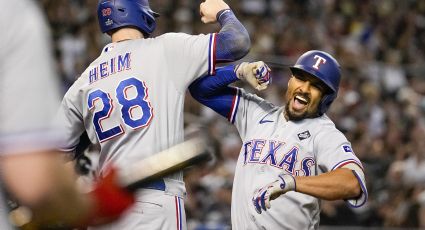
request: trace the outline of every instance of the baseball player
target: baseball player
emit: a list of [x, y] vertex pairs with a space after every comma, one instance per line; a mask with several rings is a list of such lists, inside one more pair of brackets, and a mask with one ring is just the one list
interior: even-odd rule
[[[187, 87], [194, 79], [206, 74], [214, 74], [216, 62], [237, 60], [242, 57], [249, 51], [250, 41], [248, 33], [223, 0], [207, 0], [200, 5], [201, 20], [206, 23], [219, 21], [222, 29], [217, 33], [194, 35], [179, 33], [167, 33], [154, 38], [148, 38], [155, 29], [158, 13], [152, 11], [147, 0], [101, 0], [98, 4], [98, 17], [101, 30], [111, 36], [112, 42], [104, 47], [99, 57], [91, 63], [64, 96], [58, 117], [66, 134], [64, 150], [72, 150], [77, 145], [80, 136], [85, 130], [93, 144], [100, 146], [100, 154], [97, 176], [101, 178], [107, 170], [109, 164], [113, 163], [120, 167], [125, 167], [132, 163], [143, 159], [183, 141], [183, 101]], [[140, 188], [138, 192], [136, 205], [120, 220], [112, 224], [101, 227], [103, 229], [186, 229], [186, 223], [183, 199], [185, 195], [185, 188], [181, 171]]]
[[367, 193], [362, 165], [354, 153], [350, 143], [325, 113], [337, 95], [340, 79], [340, 66], [332, 56], [325, 52], [314, 50], [303, 54], [291, 68], [292, 73], [286, 94], [287, 104], [282, 107], [278, 107], [255, 95], [247, 93], [242, 89], [226, 86], [240, 79], [248, 80], [255, 78], [260, 88], [265, 88], [270, 81], [270, 71], [263, 62], [243, 63], [237, 66], [229, 66], [217, 71], [217, 76], [212, 77], [208, 76], [196, 80], [189, 88], [193, 97], [203, 104], [211, 108], [235, 125], [242, 139], [243, 143], [237, 163], [232, 194], [232, 229], [318, 229], [321, 199], [330, 200], [344, 199], [355, 208], [361, 206], [367, 201]]
[[[57, 130], [50, 125], [52, 118], [56, 112], [60, 101], [58, 80], [54, 70], [54, 64], [49, 42], [50, 33], [45, 20], [36, 3], [30, 0], [0, 0], [1, 7], [5, 9], [0, 15], [0, 20], [5, 23], [0, 23], [0, 73], [1, 83], [0, 95], [2, 107], [0, 111], [0, 169], [3, 188], [7, 190], [22, 206], [18, 210], [27, 217], [14, 224], [25, 224], [33, 217], [32, 224], [48, 224], [60, 222], [63, 224], [77, 226], [87, 224], [102, 223], [115, 218], [134, 202], [134, 196], [116, 185], [114, 181], [114, 174], [108, 174], [108, 180], [101, 181], [90, 195], [84, 195], [78, 191], [74, 182], [75, 176], [63, 166], [63, 154], [55, 151], [58, 139]], [[0, 198], [0, 229], [9, 229], [10, 224], [6, 220], [5, 216], [7, 211], [2, 198]], [[110, 203], [112, 198], [115, 202]]]

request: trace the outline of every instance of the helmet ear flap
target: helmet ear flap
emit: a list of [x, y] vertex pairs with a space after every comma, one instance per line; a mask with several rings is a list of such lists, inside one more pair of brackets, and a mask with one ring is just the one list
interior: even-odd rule
[[329, 108], [332, 103], [335, 99], [336, 98], [336, 94], [334, 93], [330, 94], [327, 94], [323, 96], [318, 107], [318, 112], [319, 116], [323, 115]]
[[144, 13], [142, 15], [142, 21], [143, 21], [146, 28], [145, 30], [150, 34], [151, 33], [154, 31], [156, 24], [155, 19], [151, 17]]

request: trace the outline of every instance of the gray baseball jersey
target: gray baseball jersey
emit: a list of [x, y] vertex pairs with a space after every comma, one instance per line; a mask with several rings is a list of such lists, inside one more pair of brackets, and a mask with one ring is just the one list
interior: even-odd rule
[[275, 106], [254, 95], [245, 93], [242, 89], [238, 89], [229, 120], [233, 122], [239, 131], [243, 144], [238, 160], [234, 179], [232, 199], [232, 229], [317, 229], [319, 224], [320, 210], [320, 200], [315, 197], [295, 192], [289, 192], [272, 201], [271, 208], [261, 214], [256, 213], [251, 200], [255, 190], [273, 181], [279, 174], [286, 173], [298, 176], [318, 175], [342, 167], [353, 168], [362, 188], [362, 195], [356, 199], [346, 201], [354, 207], [363, 205], [367, 198], [364, 175], [360, 161], [355, 155], [349, 142], [326, 115], [312, 119], [305, 119], [301, 121], [286, 121], [283, 114], [284, 108]]
[[[1, 33], [0, 40], [0, 102], [2, 106], [0, 110], [0, 155], [25, 153], [50, 148], [55, 144], [55, 137], [49, 124], [59, 105], [59, 87], [55, 72], [55, 68], [50, 47], [50, 32], [43, 16], [33, 1], [23, 0], [10, 1], [6, 0], [0, 0], [0, 4], [4, 10], [0, 14], [0, 29]], [[0, 229], [8, 229], [2, 215], [0, 215]], [[5, 207], [1, 200], [0, 205], [0, 212], [5, 214]]]
[[[70, 150], [76, 146], [82, 132], [86, 130], [92, 143], [100, 146], [100, 153], [98, 173], [102, 174], [108, 164], [112, 163], [119, 167], [124, 167], [174, 145], [182, 141], [184, 136], [183, 128], [183, 110], [185, 93], [190, 82], [206, 73], [214, 71], [214, 50], [215, 34], [203, 35], [189, 35], [181, 33], [168, 33], [161, 36], [153, 38], [124, 41], [107, 45], [100, 56], [90, 65], [72, 86], [64, 97], [58, 117], [63, 126], [66, 135], [65, 148]], [[164, 190], [181, 198], [185, 192], [181, 172], [166, 178]], [[176, 214], [175, 210], [180, 209], [183, 214], [177, 222], [184, 224], [184, 211], [181, 200], [171, 200], [175, 204], [174, 213], [169, 217], [176, 219]], [[140, 228], [147, 229], [168, 229], [168, 225], [158, 225], [150, 227], [146, 226]], [[158, 216], [167, 215], [168, 211], [159, 211]], [[141, 217], [135, 209], [136, 218]], [[148, 215], [146, 222], [153, 218]], [[138, 198], [144, 199], [142, 195]]]

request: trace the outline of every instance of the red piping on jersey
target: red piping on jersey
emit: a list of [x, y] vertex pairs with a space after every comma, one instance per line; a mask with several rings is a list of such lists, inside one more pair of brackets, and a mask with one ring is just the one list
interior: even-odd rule
[[176, 214], [176, 222], [177, 226], [176, 226], [177, 228], [175, 229], [180, 230], [180, 220], [179, 215], [180, 217], [179, 212], [179, 207], [178, 207], [179, 205], [177, 196], [175, 196], [175, 200]]
[[232, 116], [235, 109], [235, 106], [238, 95], [238, 89], [236, 88], [233, 89], [236, 91], [232, 101], [232, 105], [228, 115], [227, 116], [228, 119], [231, 123], [232, 119]]
[[213, 50], [212, 57], [213, 55], [212, 66], [212, 75], [215, 75], [216, 71], [215, 72], [216, 64], [216, 45], [217, 35], [215, 32], [214, 35], [213, 40], [214, 38], [213, 45]]

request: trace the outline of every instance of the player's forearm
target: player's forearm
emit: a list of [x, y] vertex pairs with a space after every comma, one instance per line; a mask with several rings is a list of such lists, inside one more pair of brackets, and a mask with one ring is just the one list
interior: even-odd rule
[[[116, 219], [129, 207], [134, 203], [134, 198], [133, 194], [122, 187], [117, 183], [117, 177], [116, 170], [112, 168], [105, 177], [98, 180], [95, 184], [93, 191], [89, 193], [83, 193], [77, 188], [76, 181], [76, 175], [73, 167], [65, 166], [62, 156], [56, 152], [48, 152], [44, 153], [34, 153], [17, 162], [14, 160], [10, 163], [2, 164], [2, 166], [6, 165], [5, 169], [7, 185], [12, 189], [11, 191], [21, 203], [32, 211], [30, 226], [34, 226], [34, 229], [44, 229], [43, 226], [53, 226], [58, 224], [65, 226], [80, 226], [104, 224], [112, 221]], [[11, 174], [11, 168], [17, 168], [18, 165], [24, 166], [29, 163], [32, 165], [31, 170], [20, 170], [24, 175], [15, 172]], [[24, 176], [23, 183], [10, 183], [10, 180], [17, 175]], [[28, 187], [24, 185], [27, 180], [31, 182]], [[37, 181], [40, 185], [36, 185]], [[40, 178], [47, 178], [43, 180]]]
[[357, 179], [351, 170], [347, 169], [336, 169], [334, 171], [316, 176], [296, 177], [296, 191], [302, 193], [310, 195], [321, 199], [328, 200], [332, 200], [347, 199], [357, 197], [361, 194], [361, 190], [360, 185]]
[[227, 117], [232, 108], [235, 96], [238, 91], [234, 88], [228, 86], [228, 85], [238, 80], [234, 71], [234, 67], [233, 65], [227, 66], [218, 70], [216, 76], [205, 76], [200, 78], [196, 80], [189, 86], [189, 90], [193, 98], [202, 104], [212, 109], [216, 112], [225, 117]]
[[230, 84], [238, 80], [240, 80], [236, 76], [234, 69], [234, 65], [230, 65], [225, 67], [217, 69], [216, 75], [212, 76], [207, 75], [196, 80], [189, 86], [189, 90], [192, 95], [195, 99], [200, 99], [204, 98], [218, 94], [218, 90], [226, 88]]
[[57, 182], [56, 190], [51, 192], [39, 205], [32, 207], [34, 214], [32, 222], [38, 226], [48, 226], [57, 223], [67, 226], [83, 226], [92, 215], [95, 209], [95, 203], [93, 197], [81, 193], [77, 191], [74, 181], [68, 181], [66, 177], [61, 177], [62, 180]]
[[32, 223], [43, 224], [55, 223], [60, 220], [63, 224], [75, 224], [83, 221], [83, 217], [90, 212], [91, 207], [88, 197], [83, 196], [78, 191], [75, 185], [75, 181], [76, 177], [72, 168], [64, 166], [64, 162], [61, 154], [53, 151], [31, 153], [5, 157], [2, 161], [2, 168], [4, 171], [4, 179], [7, 187], [22, 206], [29, 207], [32, 212]]
[[250, 38], [247, 30], [236, 17], [230, 9], [220, 11], [217, 15], [217, 20], [220, 24], [222, 28], [217, 35], [216, 46], [216, 58], [217, 62], [225, 62], [234, 61], [238, 60], [243, 57], [248, 53], [251, 46]]

